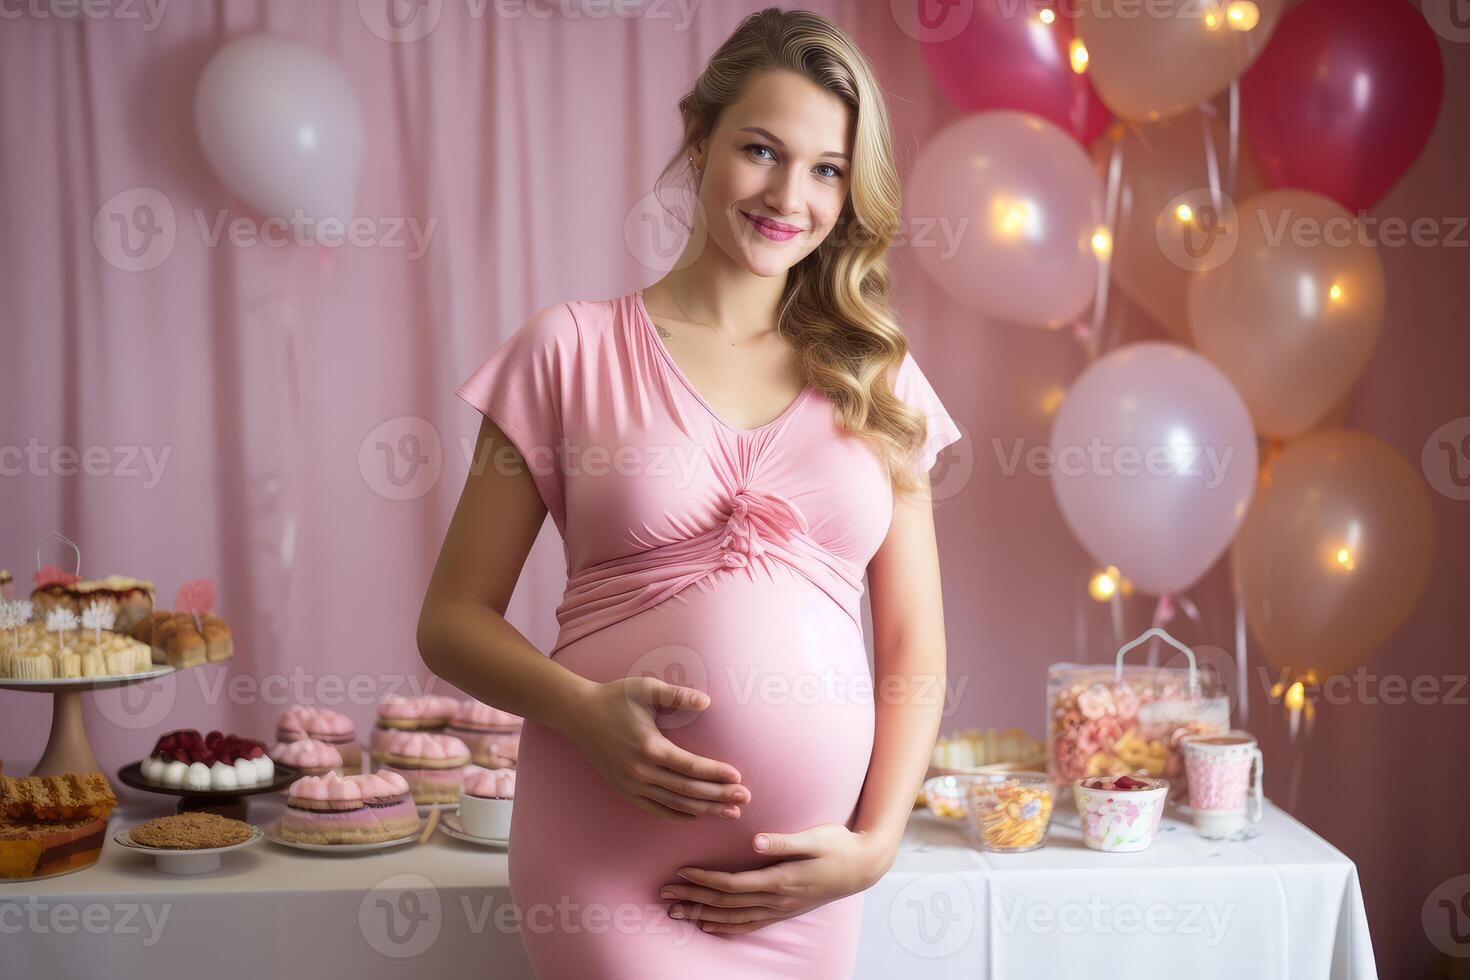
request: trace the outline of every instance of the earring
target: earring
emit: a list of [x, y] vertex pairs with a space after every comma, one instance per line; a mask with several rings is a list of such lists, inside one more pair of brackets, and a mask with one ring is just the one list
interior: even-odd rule
[[689, 162], [696, 173], [702, 173], [702, 169], [698, 167], [695, 162], [693, 157], [691, 153], [688, 157]]

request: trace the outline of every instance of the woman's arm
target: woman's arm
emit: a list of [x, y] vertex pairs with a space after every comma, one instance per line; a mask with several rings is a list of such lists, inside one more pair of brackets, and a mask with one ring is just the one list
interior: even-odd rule
[[874, 642], [875, 739], [873, 752], [853, 829], [870, 840], [875, 857], [874, 882], [890, 868], [928, 767], [939, 730], [946, 689], [946, 647], [939, 561], [927, 478], [920, 494], [909, 500], [896, 502], [889, 532], [868, 567]]
[[514, 589], [547, 512], [528, 467], [511, 442], [488, 417], [482, 422], [473, 459], [486, 463], [472, 468], [450, 523], [423, 602], [417, 628], [417, 641], [422, 659], [435, 675], [500, 707], [564, 732], [570, 707], [595, 684], [548, 659], [503, 617]]

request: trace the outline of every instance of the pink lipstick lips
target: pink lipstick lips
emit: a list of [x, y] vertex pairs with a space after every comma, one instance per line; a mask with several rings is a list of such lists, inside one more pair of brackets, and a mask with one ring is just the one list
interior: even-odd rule
[[765, 237], [774, 241], [787, 241], [793, 238], [801, 232], [801, 228], [771, 219], [755, 216], [743, 211], [739, 212]]

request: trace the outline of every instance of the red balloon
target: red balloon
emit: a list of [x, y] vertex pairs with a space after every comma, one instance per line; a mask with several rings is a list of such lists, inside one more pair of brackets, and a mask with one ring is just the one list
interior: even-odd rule
[[[920, 45], [932, 77], [954, 106], [969, 112], [999, 109], [1022, 110], [1049, 120], [1087, 145], [1104, 130], [1111, 116], [1086, 77], [1071, 70], [1070, 47], [1074, 34], [1071, 18], [1053, 11], [1050, 25], [1040, 19], [1041, 6], [1017, 0], [974, 0], [974, 9], [958, 33], [932, 25], [929, 36], [919, 33]], [[917, 0], [920, 25], [927, 25], [926, 13], [935, 7], [933, 0]]]
[[1417, 158], [1432, 131], [1443, 96], [1444, 70], [1436, 37], [1421, 13], [1406, 0], [1306, 0], [1283, 17], [1269, 45], [1241, 82], [1243, 126], [1272, 184], [1312, 190], [1333, 198], [1352, 211], [1364, 210], [1379, 200]]

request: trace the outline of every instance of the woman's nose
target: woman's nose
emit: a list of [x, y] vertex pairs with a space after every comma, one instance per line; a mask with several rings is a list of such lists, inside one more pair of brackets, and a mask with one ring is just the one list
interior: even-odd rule
[[773, 183], [768, 189], [765, 201], [766, 206], [784, 217], [794, 215], [801, 210], [801, 182], [802, 174], [794, 168], [781, 168], [773, 179]]

